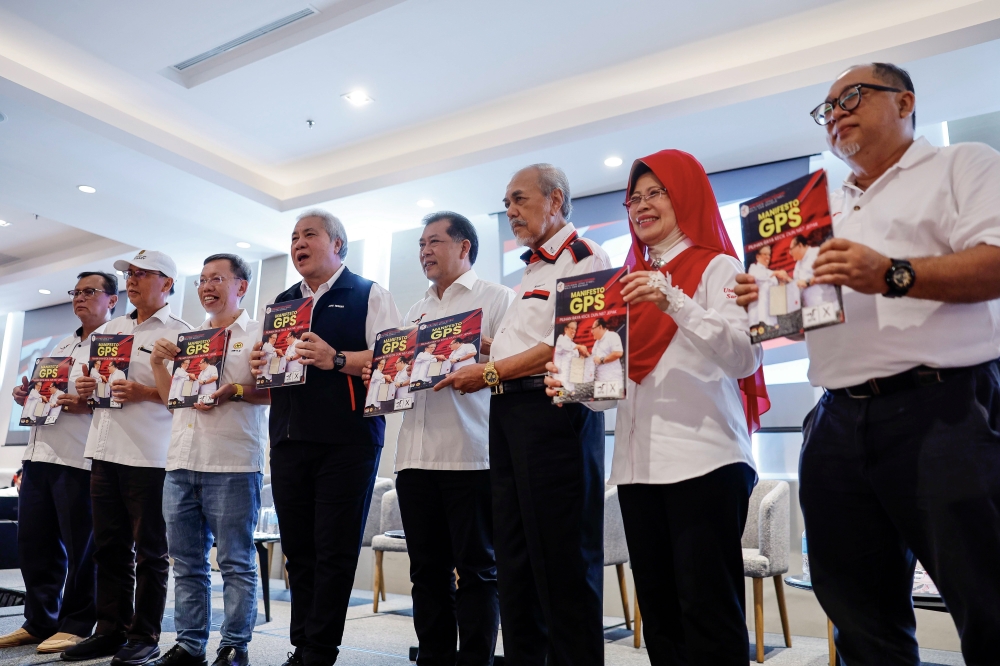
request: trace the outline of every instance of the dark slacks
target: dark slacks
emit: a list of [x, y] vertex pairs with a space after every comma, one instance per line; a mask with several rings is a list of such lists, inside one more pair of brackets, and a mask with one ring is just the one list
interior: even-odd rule
[[[492, 540], [493, 528], [490, 470], [457, 471], [406, 469], [398, 472], [396, 485], [410, 562], [414, 626], [419, 641], [418, 666], [488, 666], [492, 664], [499, 623], [499, 608], [496, 565]], [[456, 662], [456, 632], [461, 648]], [[457, 592], [455, 584], [454, 570], [458, 573]]]
[[543, 390], [492, 396], [490, 419], [490, 451], [495, 543], [505, 658], [517, 665], [581, 666], [603, 664], [603, 519], [604, 485], [604, 416], [577, 404], [555, 407]]
[[808, 536], [812, 582], [819, 601], [837, 628], [836, 643], [845, 664], [919, 665], [911, 591], [915, 559], [919, 559], [939, 588], [958, 629], [965, 661], [969, 665], [997, 664], [1000, 655], [1000, 375], [996, 361], [947, 378], [943, 383], [860, 400], [827, 393], [804, 421], [805, 442], [800, 461], [800, 498]]
[[165, 470], [161, 468], [137, 467], [94, 460], [91, 473], [91, 494], [95, 545], [94, 558], [97, 568], [97, 634], [127, 632], [129, 639], [152, 643], [158, 642], [166, 598], [169, 566], [165, 523], [162, 512], [162, 496]]
[[724, 466], [703, 476], [671, 484], [628, 484], [619, 486], [619, 495], [630, 559], [643, 621], [643, 632], [651, 665], [743, 666], [747, 663], [749, 646], [745, 615], [745, 588], [741, 540], [747, 517], [749, 498], [756, 481], [756, 474], [749, 465], [738, 463]]
[[90, 494], [90, 471], [53, 463], [25, 461], [18, 499], [18, 550], [26, 593], [24, 629], [33, 636], [44, 639], [59, 631], [89, 637], [96, 620], [94, 546]]
[[369, 444], [347, 445], [292, 441], [284, 441], [272, 447], [270, 456], [272, 489], [279, 522], [282, 550], [288, 559], [287, 568], [292, 599], [290, 642], [301, 651], [305, 664], [328, 666], [336, 662], [343, 635], [345, 620], [382, 447]]

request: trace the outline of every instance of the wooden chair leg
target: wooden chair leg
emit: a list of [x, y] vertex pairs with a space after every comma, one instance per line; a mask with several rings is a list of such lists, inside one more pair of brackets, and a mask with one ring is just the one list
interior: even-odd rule
[[634, 629], [634, 647], [638, 650], [641, 646], [641, 624], [642, 622], [641, 613], [638, 600], [638, 594], [636, 589], [634, 596], [634, 621], [633, 625]]
[[773, 577], [780, 616], [786, 647], [792, 647], [792, 642], [787, 613], [782, 576], [777, 575]]
[[627, 590], [627, 585], [625, 577], [623, 564], [617, 564], [616, 568], [618, 580], [623, 606], [624, 616], [626, 629], [631, 630], [631, 624], [629, 604]]
[[753, 578], [754, 615], [755, 619], [756, 663], [764, 663], [763, 601], [763, 581], [759, 578]]
[[377, 613], [378, 609], [380, 594], [382, 594], [383, 582], [382, 578], [383, 574], [382, 567], [383, 555], [383, 551], [375, 551], [375, 563], [373, 591], [373, 612]]
[[283, 556], [283, 577], [286, 590], [290, 588], [287, 566], [287, 560], [288, 562], [287, 556]]
[[828, 617], [828, 638], [829, 660], [829, 666], [837, 666], [837, 653], [834, 638], [834, 626]]

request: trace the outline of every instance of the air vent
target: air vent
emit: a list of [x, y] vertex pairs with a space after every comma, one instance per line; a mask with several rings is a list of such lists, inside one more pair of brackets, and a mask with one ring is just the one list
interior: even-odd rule
[[277, 20], [200, 54], [174, 65], [173, 68], [179, 71], [183, 71], [191, 67], [227, 52], [265, 35], [280, 29], [300, 20], [318, 13], [315, 9], [308, 7], [300, 11]]

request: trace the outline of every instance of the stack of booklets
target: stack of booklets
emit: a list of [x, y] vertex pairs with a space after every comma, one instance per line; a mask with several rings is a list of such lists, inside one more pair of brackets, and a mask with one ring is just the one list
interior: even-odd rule
[[90, 363], [89, 375], [97, 381], [97, 388], [87, 401], [93, 408], [122, 408], [122, 404], [112, 399], [111, 392], [111, 384], [118, 380], [127, 380], [134, 338], [130, 335], [114, 334], [94, 334], [91, 338]]
[[416, 342], [416, 350], [410, 382], [410, 390], [414, 391], [432, 388], [451, 373], [461, 368], [478, 362], [481, 342], [482, 320], [482, 309], [470, 311], [419, 324]]
[[29, 392], [24, 404], [19, 421], [20, 426], [36, 426], [51, 425], [55, 423], [62, 409], [57, 403], [60, 396], [68, 392], [69, 376], [73, 366], [73, 357], [45, 357], [36, 359], [29, 386]]
[[413, 408], [413, 397], [410, 393], [410, 382], [418, 331], [416, 325], [411, 327], [387, 329], [379, 333], [376, 338], [372, 363], [372, 371], [363, 412], [364, 416], [377, 416]]
[[192, 407], [196, 404], [216, 404], [211, 396], [217, 391], [221, 381], [230, 332], [225, 328], [214, 328], [178, 334], [177, 345], [181, 350], [173, 364], [173, 372], [167, 405], [168, 409], [187, 408]]
[[626, 395], [628, 336], [628, 305], [623, 301], [621, 279], [627, 272], [628, 268], [622, 267], [557, 280], [556, 293], [554, 362], [558, 371], [554, 376], [562, 382], [562, 388], [552, 401], [557, 404], [625, 399]]
[[823, 242], [834, 236], [829, 204], [826, 173], [821, 170], [798, 179], [741, 204], [740, 209], [747, 272], [754, 277], [758, 288], [758, 299], [748, 307], [751, 337], [754, 343], [845, 322], [840, 286], [813, 283], [813, 266]]
[[301, 385], [305, 383], [307, 366], [301, 363], [301, 358], [296, 352], [296, 346], [301, 339], [303, 334], [310, 331], [313, 306], [313, 299], [308, 297], [268, 305], [265, 310], [262, 339], [265, 365], [262, 374], [257, 377], [256, 384], [258, 388], [272, 388]]

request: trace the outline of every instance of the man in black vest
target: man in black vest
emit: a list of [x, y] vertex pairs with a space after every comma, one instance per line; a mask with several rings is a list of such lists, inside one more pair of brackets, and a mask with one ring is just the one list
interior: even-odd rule
[[[271, 390], [270, 434], [272, 487], [292, 596], [290, 639], [295, 648], [284, 666], [330, 666], [336, 663], [386, 426], [383, 417], [363, 418], [366, 391], [360, 377], [364, 364], [370, 361], [376, 333], [400, 325], [400, 314], [388, 290], [349, 271], [343, 263], [348, 251], [346, 231], [339, 220], [321, 209], [300, 214], [292, 235], [291, 258], [303, 280], [278, 296], [276, 303], [311, 296], [314, 302], [311, 330], [295, 345], [302, 364], [309, 367], [305, 384]], [[255, 374], [260, 374], [264, 362], [261, 342], [256, 344], [250, 362]]]

